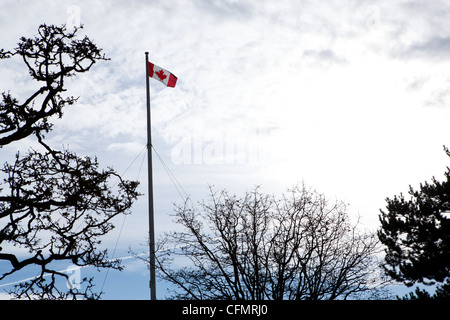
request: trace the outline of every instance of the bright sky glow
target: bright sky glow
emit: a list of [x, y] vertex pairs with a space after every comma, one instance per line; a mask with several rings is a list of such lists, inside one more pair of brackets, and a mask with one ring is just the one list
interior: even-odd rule
[[[141, 167], [144, 152], [138, 157], [146, 143], [145, 76], [145, 50], [150, 52], [150, 61], [176, 75], [178, 80], [176, 88], [166, 88], [159, 82], [151, 80], [151, 96], [153, 145], [186, 191], [197, 201], [206, 196], [209, 184], [239, 195], [261, 183], [263, 191], [277, 194], [302, 181], [330, 197], [345, 201], [353, 215], [360, 214], [363, 226], [374, 231], [378, 226], [378, 214], [385, 204], [385, 198], [407, 191], [410, 184], [416, 186], [434, 176], [441, 178], [449, 162], [441, 146], [450, 146], [450, 75], [450, 4], [446, 1], [356, 1], [231, 1], [76, 1], [32, 1], [0, 0], [0, 47], [7, 49], [14, 47], [21, 36], [33, 36], [40, 24], [85, 24], [81, 32], [91, 37], [112, 61], [95, 64], [89, 73], [80, 76], [67, 84], [69, 94], [80, 96], [79, 103], [66, 109], [63, 119], [55, 121], [54, 131], [47, 136], [53, 147], [65, 146], [81, 155], [98, 155], [101, 166], [112, 166], [128, 179], [141, 179], [141, 192], [146, 193], [146, 163]], [[125, 272], [108, 274], [105, 298], [148, 299], [148, 272], [141, 262], [127, 260]], [[158, 234], [175, 228], [169, 216], [173, 203], [182, 201], [158, 159], [154, 156], [155, 223]], [[134, 213], [125, 220], [115, 256], [129, 256], [128, 248], [142, 252], [148, 230], [147, 201], [145, 194], [136, 204]], [[23, 101], [35, 87], [20, 59], [9, 59], [0, 62], [0, 92], [9, 91]], [[11, 160], [17, 149], [26, 150], [34, 143], [30, 139], [0, 150], [0, 160]], [[117, 221], [117, 227], [103, 243], [112, 253], [123, 221]], [[157, 295], [164, 297], [163, 288]]]

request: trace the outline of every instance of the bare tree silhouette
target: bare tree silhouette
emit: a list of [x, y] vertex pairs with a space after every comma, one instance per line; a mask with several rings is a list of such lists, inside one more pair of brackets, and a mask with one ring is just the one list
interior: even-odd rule
[[199, 204], [200, 210], [189, 205], [188, 201], [182, 206], [177, 207], [174, 216], [184, 230], [166, 234], [159, 242], [157, 260], [160, 276], [176, 286], [172, 297], [181, 299], [306, 300], [362, 298], [380, 297], [385, 283], [375, 255], [379, 250], [376, 234], [358, 232], [357, 224], [351, 225], [344, 202], [331, 203], [321, 194], [302, 186], [294, 188], [279, 199], [263, 193], [257, 188], [241, 197], [231, 196], [226, 191], [216, 192], [211, 189], [209, 201]]
[[[52, 128], [51, 116], [62, 117], [64, 107], [74, 104], [78, 99], [65, 94], [64, 80], [88, 71], [97, 61], [108, 60], [88, 37], [79, 39], [76, 35], [80, 28], [69, 31], [64, 26], [44, 25], [39, 26], [37, 35], [32, 38], [21, 37], [17, 48], [11, 51], [0, 50], [0, 58], [4, 59], [19, 56], [28, 68], [30, 76], [42, 86], [22, 103], [8, 92], [2, 94], [3, 99], [0, 103], [0, 148], [34, 135], [40, 146], [39, 150], [31, 149], [24, 155], [17, 153], [13, 163], [5, 162], [1, 170], [6, 177], [0, 183], [0, 260], [9, 262], [10, 268], [0, 275], [0, 280], [28, 266], [40, 266], [40, 273], [36, 278], [16, 286], [12, 292], [18, 298], [42, 299], [73, 298], [99, 298], [101, 294], [93, 291], [92, 279], [84, 279], [84, 290], [73, 288], [63, 291], [57, 285], [57, 278], [69, 279], [67, 274], [56, 270], [51, 264], [62, 259], [78, 266], [91, 265], [100, 268], [122, 269], [120, 262], [107, 260], [107, 251], [96, 250], [103, 236], [114, 228], [112, 220], [116, 215], [129, 213], [132, 204], [139, 195], [136, 190], [138, 182], [124, 180], [112, 169], [100, 170], [97, 159], [89, 156], [81, 157], [68, 150], [57, 151], [44, 142], [45, 136]], [[21, 250], [19, 254], [15, 248], [26, 249], [26, 254]]]

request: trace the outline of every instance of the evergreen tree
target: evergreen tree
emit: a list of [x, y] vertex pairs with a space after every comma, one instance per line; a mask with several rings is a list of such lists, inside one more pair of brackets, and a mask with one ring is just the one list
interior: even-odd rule
[[[409, 286], [418, 283], [429, 285], [438, 284], [438, 289], [435, 294], [435, 298], [449, 296], [449, 285], [447, 281], [450, 275], [450, 170], [448, 166], [444, 181], [440, 182], [433, 177], [431, 183], [426, 182], [420, 185], [419, 190], [415, 190], [410, 186], [409, 194], [410, 198], [406, 199], [403, 194], [387, 200], [386, 211], [381, 210], [380, 218], [381, 228], [378, 232], [379, 239], [386, 247], [386, 251], [384, 270], [394, 279], [402, 282]], [[422, 291], [416, 290], [416, 298], [422, 298], [426, 296]], [[449, 150], [444, 147], [445, 152], [450, 156]]]

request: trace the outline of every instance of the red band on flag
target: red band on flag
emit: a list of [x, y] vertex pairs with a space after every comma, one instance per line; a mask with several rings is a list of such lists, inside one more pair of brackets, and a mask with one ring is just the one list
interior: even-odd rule
[[170, 72], [153, 64], [149, 61], [149, 77], [153, 78], [157, 80], [158, 80], [164, 84], [169, 87], [175, 87], [177, 81], [177, 77]]

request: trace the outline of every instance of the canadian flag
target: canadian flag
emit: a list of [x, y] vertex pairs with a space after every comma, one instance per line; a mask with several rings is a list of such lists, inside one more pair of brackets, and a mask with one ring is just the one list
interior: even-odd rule
[[177, 81], [177, 77], [170, 72], [153, 64], [149, 61], [149, 77], [153, 78], [162, 82], [163, 83], [168, 87], [175, 87]]

